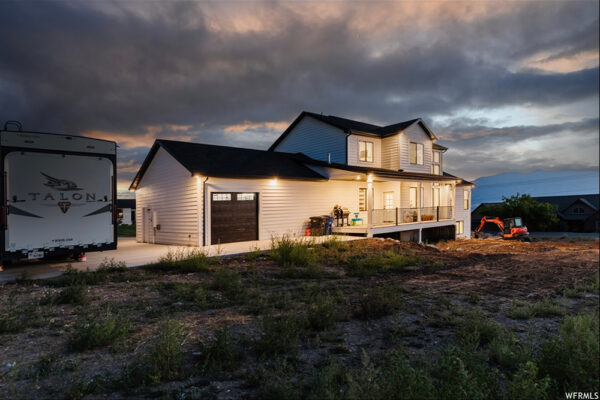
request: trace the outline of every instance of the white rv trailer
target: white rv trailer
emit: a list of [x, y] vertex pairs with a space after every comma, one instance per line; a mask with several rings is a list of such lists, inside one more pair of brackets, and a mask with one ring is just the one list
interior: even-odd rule
[[87, 252], [115, 249], [117, 245], [116, 224], [116, 142], [77, 136], [23, 131], [18, 123], [18, 130], [8, 130], [8, 123], [0, 132], [0, 149], [2, 176], [1, 196], [0, 263], [23, 258], [41, 258], [57, 255], [81, 255]]

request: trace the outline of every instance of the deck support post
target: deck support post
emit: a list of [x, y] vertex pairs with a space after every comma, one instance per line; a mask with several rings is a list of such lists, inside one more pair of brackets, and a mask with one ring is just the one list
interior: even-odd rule
[[421, 244], [422, 242], [422, 228], [419, 228], [418, 231], [418, 243]]
[[367, 194], [368, 192], [367, 199], [368, 216], [367, 233], [367, 237], [372, 237], [373, 217], [374, 199], [374, 195], [373, 178], [371, 174], [369, 174], [367, 180]]

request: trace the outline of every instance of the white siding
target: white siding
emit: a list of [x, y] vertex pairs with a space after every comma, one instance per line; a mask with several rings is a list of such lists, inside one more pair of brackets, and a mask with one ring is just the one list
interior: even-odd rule
[[[419, 124], [413, 124], [400, 134], [400, 168], [407, 172], [417, 172], [430, 174], [431, 172], [432, 146], [433, 142]], [[409, 154], [410, 149], [409, 148], [411, 142], [420, 143], [424, 144], [423, 165], [411, 164]]]
[[400, 170], [400, 145], [401, 135], [394, 135], [382, 139], [381, 160], [381, 167], [393, 170]]
[[463, 190], [468, 190], [470, 198], [471, 189], [467, 186], [456, 186], [455, 191], [455, 221], [464, 221], [464, 235], [457, 235], [457, 237], [467, 238], [471, 238], [471, 217], [470, 202], [469, 207], [466, 211], [464, 208], [464, 201]]
[[332, 162], [346, 164], [346, 135], [342, 130], [317, 120], [309, 116], [305, 116], [286, 137], [274, 150], [281, 152], [297, 153], [301, 152], [317, 160], [328, 161], [328, 155], [330, 152]]
[[[381, 168], [381, 161], [382, 147], [380, 138], [370, 137], [355, 135], [350, 135], [348, 138], [348, 165], [361, 166], [366, 166], [376, 168]], [[363, 141], [372, 142], [374, 151], [373, 162], [367, 162], [359, 161], [359, 141]]]
[[[329, 215], [337, 203], [353, 212], [358, 211], [358, 188], [367, 186], [365, 182], [349, 181], [297, 181], [280, 179], [274, 182], [268, 179], [235, 179], [211, 178], [207, 182], [207, 193], [209, 197], [211, 192], [259, 192], [259, 240], [267, 240], [274, 236], [289, 235], [303, 235], [303, 230], [310, 216]], [[210, 221], [208, 219], [206, 229], [207, 233], [206, 237], [207, 243], [210, 243]], [[210, 213], [210, 203], [208, 203], [207, 213]], [[362, 213], [364, 217], [367, 213]]]
[[157, 213], [158, 224], [162, 227], [156, 231], [155, 238], [149, 238], [148, 242], [153, 242], [163, 244], [199, 245], [199, 188], [201, 184], [200, 179], [191, 176], [190, 172], [186, 169], [163, 149], [159, 147], [158, 151], [143, 177], [136, 191], [136, 238], [138, 242], [143, 241], [144, 208]]

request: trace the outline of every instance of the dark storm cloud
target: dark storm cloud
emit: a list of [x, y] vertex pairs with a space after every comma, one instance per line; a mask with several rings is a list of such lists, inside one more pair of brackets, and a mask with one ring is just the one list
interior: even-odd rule
[[[550, 107], [598, 97], [598, 63], [573, 68], [571, 60], [598, 49], [598, 4], [594, 2], [473, 2], [329, 3], [311, 13], [312, 3], [261, 3], [135, 2], [113, 3], [81, 3], [45, 2], [0, 2], [4, 34], [0, 36], [0, 120], [19, 119], [27, 129], [108, 134], [137, 139], [144, 150], [152, 143], [152, 133], [172, 134], [213, 143], [266, 147], [281, 130], [273, 128], [251, 129], [237, 135], [224, 133], [229, 125], [291, 121], [302, 109], [369, 120], [376, 123], [392, 123], [418, 116], [430, 119], [440, 116], [464, 116], [464, 110], [510, 106]], [[136, 146], [130, 142], [122, 151], [122, 160], [128, 165], [140, 161], [144, 151], [124, 151]], [[254, 28], [234, 29], [242, 23], [234, 18], [245, 13], [259, 15]], [[556, 62], [561, 68], [542, 70], [548, 62]]]

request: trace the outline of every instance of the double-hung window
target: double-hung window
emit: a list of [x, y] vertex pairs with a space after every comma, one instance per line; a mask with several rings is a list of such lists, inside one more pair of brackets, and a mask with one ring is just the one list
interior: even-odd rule
[[417, 208], [417, 187], [410, 187], [409, 190], [409, 207], [412, 208]]
[[465, 210], [468, 210], [469, 208], [469, 196], [470, 192], [468, 190], [464, 190], [463, 193], [463, 200], [464, 204], [463, 205]]
[[359, 188], [359, 211], [367, 211], [368, 206], [367, 189], [368, 188]]
[[437, 151], [433, 151], [432, 164], [432, 174], [437, 175], [441, 175], [441, 152]]
[[410, 163], [413, 164], [423, 165], [423, 152], [424, 147], [422, 143], [417, 143], [411, 142], [410, 145]]
[[464, 221], [457, 221], [456, 224], [456, 233], [457, 235], [461, 235], [464, 234]]
[[359, 141], [359, 161], [364, 162], [373, 162], [373, 142], [363, 141]]
[[393, 209], [394, 207], [394, 192], [384, 192], [384, 209]]

